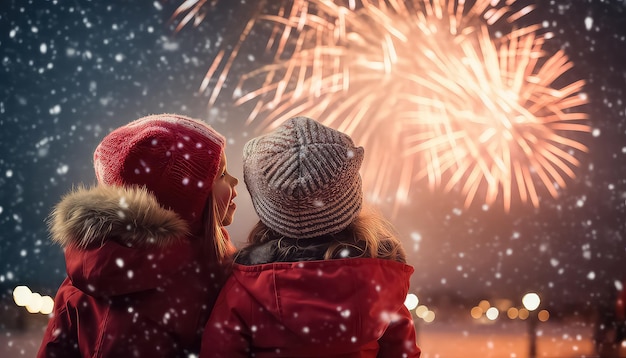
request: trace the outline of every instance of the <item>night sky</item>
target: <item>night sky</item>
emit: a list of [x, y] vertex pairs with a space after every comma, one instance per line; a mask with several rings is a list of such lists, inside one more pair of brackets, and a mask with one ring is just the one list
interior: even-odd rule
[[[229, 231], [239, 246], [256, 219], [243, 183], [240, 158], [242, 145], [258, 132], [246, 125], [247, 107], [236, 107], [228, 96], [221, 96], [213, 107], [207, 108], [208, 95], [197, 90], [219, 47], [236, 40], [238, 33], [232, 29], [247, 21], [254, 8], [244, 1], [222, 1], [198, 27], [188, 26], [175, 34], [176, 21], [169, 21], [179, 2], [145, 1], [25, 1], [7, 0], [0, 10], [0, 48], [2, 61], [0, 87], [0, 285], [3, 303], [16, 285], [26, 285], [39, 292], [53, 295], [65, 275], [62, 249], [50, 243], [44, 222], [54, 204], [75, 185], [95, 183], [91, 156], [100, 139], [117, 126], [152, 113], [178, 113], [205, 120], [228, 138], [229, 169], [240, 179], [237, 216]], [[426, 186], [415, 185], [409, 206], [402, 207], [392, 220], [396, 224], [415, 270], [411, 290], [427, 301], [440, 294], [470, 297], [503, 297], [516, 299], [529, 290], [538, 292], [549, 306], [570, 303], [591, 307], [608, 297], [626, 278], [625, 200], [626, 190], [626, 0], [576, 0], [556, 1], [536, 0], [536, 9], [519, 23], [542, 23], [556, 35], [547, 45], [548, 50], [563, 49], [575, 65], [568, 75], [586, 81], [585, 92], [591, 102], [585, 106], [593, 131], [583, 138], [590, 152], [576, 154], [581, 163], [576, 180], [570, 180], [557, 199], [542, 196], [540, 207], [517, 206], [507, 213], [500, 206], [463, 208], [463, 198], [456, 193], [430, 192]], [[260, 56], [246, 56], [262, 49], [261, 45], [247, 47], [233, 71], [251, 70]], [[391, 208], [384, 204], [379, 209], [388, 214]]]

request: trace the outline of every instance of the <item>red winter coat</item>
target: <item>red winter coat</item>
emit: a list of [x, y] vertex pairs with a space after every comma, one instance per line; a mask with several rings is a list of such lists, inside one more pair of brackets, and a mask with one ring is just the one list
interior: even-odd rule
[[55, 307], [37, 357], [186, 357], [191, 353], [198, 354], [202, 330], [225, 276], [215, 263], [215, 255], [206, 250], [201, 238], [189, 237], [186, 233], [186, 225], [172, 212], [159, 207], [154, 198], [144, 190], [97, 187], [89, 190], [81, 189], [65, 197], [57, 207], [55, 215], [65, 220], [56, 220], [52, 231], [54, 239], [62, 243], [65, 248], [66, 267], [68, 276], [61, 285], [55, 298]]
[[200, 358], [218, 357], [231, 358], [252, 356], [257, 357], [405, 357], [416, 358], [420, 356], [420, 351], [416, 344], [416, 334], [411, 315], [403, 304], [409, 287], [409, 278], [413, 271], [412, 267], [395, 261], [367, 258], [351, 258], [322, 261], [283, 262], [248, 266], [235, 264], [232, 274], [219, 296], [204, 333]]

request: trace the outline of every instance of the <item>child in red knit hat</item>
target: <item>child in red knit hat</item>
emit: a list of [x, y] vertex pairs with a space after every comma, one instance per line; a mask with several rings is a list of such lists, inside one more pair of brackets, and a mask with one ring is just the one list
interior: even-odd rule
[[50, 219], [51, 238], [64, 248], [68, 276], [61, 285], [55, 298], [55, 308], [37, 357], [183, 357], [198, 353], [201, 333], [225, 276], [223, 264], [234, 251], [224, 226], [231, 224], [234, 214], [237, 179], [226, 170], [225, 138], [203, 122], [170, 113], [144, 117], [115, 130], [105, 137], [95, 150], [94, 165], [98, 184], [92, 188], [78, 188], [66, 195], [54, 209]]

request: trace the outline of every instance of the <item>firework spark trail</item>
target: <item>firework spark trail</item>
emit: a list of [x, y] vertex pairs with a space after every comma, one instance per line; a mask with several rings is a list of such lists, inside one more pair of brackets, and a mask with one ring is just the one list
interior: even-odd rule
[[[588, 151], [584, 145], [567, 136], [573, 132], [589, 132], [586, 115], [579, 110], [587, 102], [582, 92], [583, 80], [557, 88], [553, 83], [573, 66], [562, 51], [550, 56], [543, 51], [544, 40], [538, 25], [515, 29], [511, 23], [533, 10], [528, 6], [516, 11], [511, 8], [512, 2], [478, 0], [470, 7], [463, 1], [433, 0], [396, 1], [350, 1], [310, 0], [285, 2], [272, 14], [260, 12], [250, 20], [230, 56], [221, 52], [206, 79], [219, 78], [210, 99], [215, 100], [234, 60], [255, 25], [268, 22], [274, 28], [267, 47], [276, 50], [273, 63], [259, 67], [242, 77], [238, 87], [242, 91], [251, 80], [263, 79], [263, 83], [238, 99], [236, 103], [256, 102], [249, 118], [261, 128], [273, 128], [294, 115], [307, 115], [349, 134], [368, 149], [363, 180], [372, 200], [383, 200], [391, 195], [395, 203], [407, 202], [413, 183], [425, 178], [432, 189], [461, 190], [468, 208], [479, 194], [482, 202], [491, 205], [500, 197], [506, 211], [510, 210], [514, 196], [537, 207], [539, 203], [539, 191], [546, 191], [553, 197], [559, 196], [556, 187], [566, 187], [565, 177], [575, 178], [574, 168], [580, 165], [572, 151]], [[510, 26], [510, 32], [494, 38], [490, 31], [492, 26], [503, 23]]]

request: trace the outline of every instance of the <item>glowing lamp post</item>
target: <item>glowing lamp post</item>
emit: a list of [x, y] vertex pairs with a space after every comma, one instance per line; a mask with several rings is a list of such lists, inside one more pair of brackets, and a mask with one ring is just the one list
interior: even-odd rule
[[522, 299], [522, 303], [527, 310], [531, 313], [529, 316], [528, 321], [529, 347], [529, 357], [532, 358], [536, 357], [536, 327], [537, 321], [535, 315], [533, 315], [532, 312], [538, 308], [540, 304], [540, 298], [537, 293], [526, 293]]

